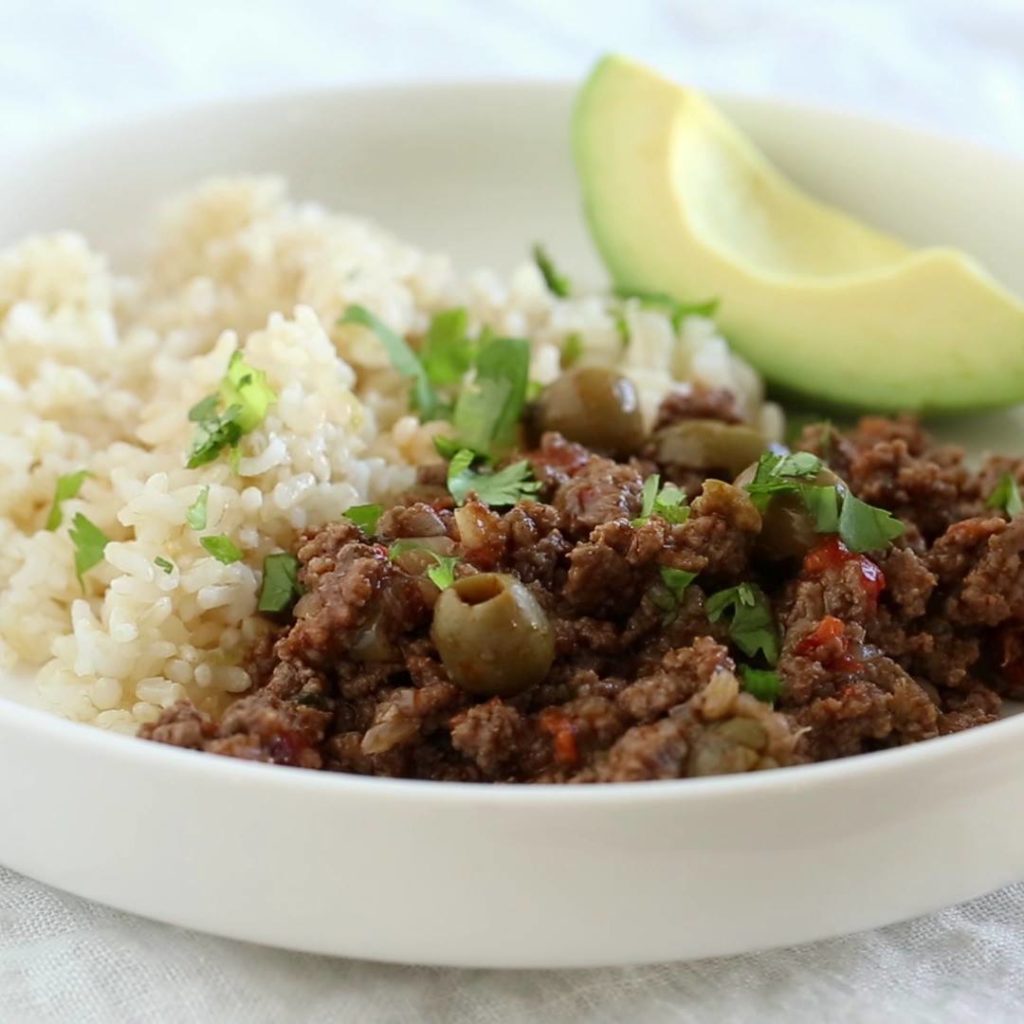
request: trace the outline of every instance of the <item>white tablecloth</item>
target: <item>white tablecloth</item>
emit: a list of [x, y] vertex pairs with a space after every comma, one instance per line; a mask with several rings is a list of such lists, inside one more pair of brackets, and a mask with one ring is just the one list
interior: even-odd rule
[[[618, 48], [703, 85], [807, 98], [957, 131], [1024, 153], [1024, 0], [642, 0], [591, 2], [448, 0], [253, 0], [211, 3], [207, 0], [0, 0], [0, 120], [5, 148], [120, 113], [212, 97], [336, 82], [491, 75], [579, 76], [597, 53]], [[0, 1024], [156, 1022], [405, 1021], [479, 1022], [746, 1021], [983, 1021], [989, 1024], [1024, 1020], [1024, 887], [1016, 887], [929, 918], [860, 936], [754, 956], [684, 965], [576, 972], [475, 972], [382, 966], [284, 953], [211, 938], [135, 919], [64, 895], [0, 869]], [[906, 857], [942, 857], [940, 851], [904, 851]]]

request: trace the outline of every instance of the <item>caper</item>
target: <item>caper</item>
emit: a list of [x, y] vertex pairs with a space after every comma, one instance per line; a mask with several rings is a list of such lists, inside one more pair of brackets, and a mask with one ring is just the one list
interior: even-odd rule
[[431, 636], [450, 679], [468, 693], [485, 696], [512, 696], [543, 680], [550, 669], [554, 656], [554, 633], [545, 613], [527, 587], [509, 574], [481, 573], [460, 578], [442, 592], [435, 605]]
[[678, 422], [657, 430], [653, 436], [655, 458], [659, 463], [702, 470], [722, 470], [733, 476], [758, 457], [765, 448], [765, 440], [759, 431], [747, 425], [726, 423], [709, 419], [692, 419]]
[[[774, 560], [801, 558], [822, 540], [821, 534], [817, 532], [815, 522], [799, 494], [789, 493], [779, 493], [772, 496], [762, 513], [762, 528], [756, 543], [756, 550], [766, 558]], [[839, 501], [847, 488], [842, 480], [828, 467], [823, 466], [814, 477], [800, 479], [800, 484], [835, 487]], [[735, 479], [735, 486], [744, 487], [753, 481], [758, 465], [752, 464]]]
[[537, 400], [534, 422], [541, 432], [555, 431], [567, 438], [593, 449], [616, 455], [627, 455], [638, 451], [644, 441], [645, 431], [636, 388], [630, 379], [609, 368], [592, 366], [578, 368], [562, 375], [545, 388]]

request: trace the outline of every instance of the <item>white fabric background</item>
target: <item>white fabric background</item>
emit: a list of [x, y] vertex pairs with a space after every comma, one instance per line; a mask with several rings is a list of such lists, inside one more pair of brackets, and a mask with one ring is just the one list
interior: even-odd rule
[[[622, 0], [556, 3], [552, 0], [347, 2], [343, 0], [161, 0], [0, 0], [0, 122], [5, 149], [113, 116], [186, 101], [326, 83], [491, 75], [579, 76], [598, 52], [620, 48], [703, 85], [811, 99], [955, 131], [1024, 153], [1024, 0]], [[802, 948], [700, 964], [576, 972], [481, 972], [392, 967], [295, 955], [219, 940], [143, 921], [55, 892], [0, 868], [0, 1020], [1, 1024], [146, 1022], [411, 1021], [471, 1022], [764, 1021], [1010, 1022], [1024, 1019], [1024, 885], [907, 925]], [[942, 850], [907, 854], [941, 858]]]

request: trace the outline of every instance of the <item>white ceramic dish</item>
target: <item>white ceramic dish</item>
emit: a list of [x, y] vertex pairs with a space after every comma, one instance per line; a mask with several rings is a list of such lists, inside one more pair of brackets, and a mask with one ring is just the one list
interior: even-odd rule
[[[140, 914], [233, 937], [304, 950], [394, 961], [507, 967], [591, 965], [701, 957], [811, 940], [911, 917], [1024, 877], [1024, 717], [953, 737], [840, 762], [741, 777], [592, 788], [478, 787], [333, 776], [220, 759], [109, 735], [0, 699], [0, 863], [67, 890]], [[421, 244], [452, 251], [463, 263], [508, 266], [539, 238], [578, 276], [601, 280], [580, 219], [567, 148], [568, 85], [474, 85], [326, 92], [221, 105], [111, 128], [9, 161], [0, 174], [0, 244], [33, 230], [74, 226], [123, 261], [137, 249], [155, 200], [211, 172], [272, 171], [288, 175], [297, 194], [370, 215]], [[1024, 245], [1011, 217], [1024, 200], [1024, 164], [999, 154], [869, 121], [786, 105], [728, 98], [723, 105], [783, 166], [814, 191], [915, 241], [957, 243], [981, 256], [1008, 285], [1024, 291]], [[1019, 417], [1013, 413], [970, 424], [970, 431], [1021, 450]], [[25, 680], [7, 679], [7, 692], [24, 697]]]

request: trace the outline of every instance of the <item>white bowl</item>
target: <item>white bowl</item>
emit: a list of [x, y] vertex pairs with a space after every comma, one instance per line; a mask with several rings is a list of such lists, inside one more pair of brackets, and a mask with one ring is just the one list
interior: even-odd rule
[[[52, 885], [146, 916], [241, 939], [324, 953], [416, 963], [519, 967], [593, 965], [702, 957], [795, 943], [889, 923], [966, 899], [1024, 876], [1024, 718], [1014, 718], [953, 737], [837, 762], [737, 777], [599, 787], [477, 786], [368, 779], [264, 766], [183, 751], [105, 733], [0, 699], [0, 862]], [[39, 229], [77, 227], [123, 263], [137, 251], [156, 200], [208, 173], [275, 170], [291, 178], [296, 194], [374, 216], [414, 241], [453, 252], [467, 266], [489, 261], [506, 269], [540, 238], [577, 277], [601, 278], [580, 219], [566, 140], [572, 88], [562, 85], [468, 85], [323, 92], [224, 104], [113, 127], [8, 161], [0, 175], [0, 243]], [[763, 101], [723, 99], [723, 105], [789, 172], [814, 191], [914, 241], [957, 243], [979, 255], [1008, 285], [1024, 291], [1024, 247], [1012, 217], [1024, 200], [1024, 164], [996, 153], [867, 120]], [[980, 421], [988, 436], [1020, 449], [1019, 418], [1014, 413]], [[26, 695], [26, 680], [6, 680], [10, 693]]]

